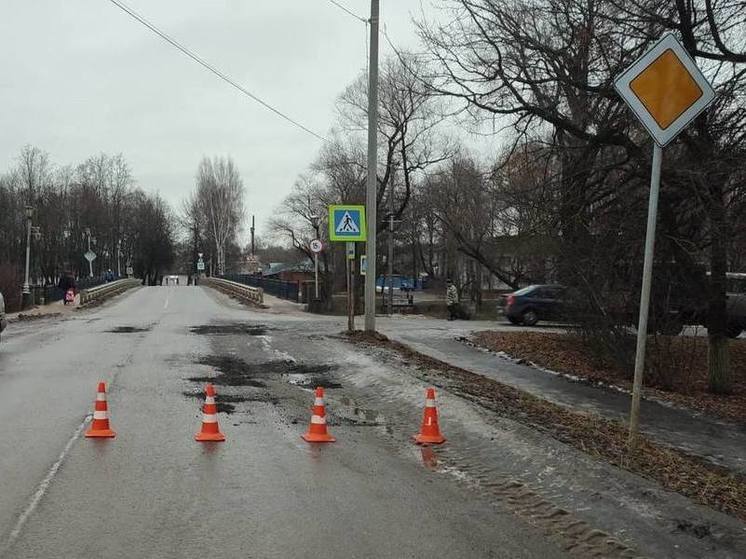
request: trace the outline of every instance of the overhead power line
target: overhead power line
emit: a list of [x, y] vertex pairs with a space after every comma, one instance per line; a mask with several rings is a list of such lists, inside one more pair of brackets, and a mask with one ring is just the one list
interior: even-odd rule
[[349, 15], [367, 24], [368, 20], [356, 14], [352, 11], [340, 3], [334, 0], [329, 0], [329, 2], [345, 12]]
[[255, 95], [226, 74], [171, 37], [119, 0], [108, 0], [113, 4], [118, 7], [140, 23], [184, 54], [239, 91], [283, 119], [287, 121], [309, 134], [323, 141], [328, 141], [326, 138], [318, 134]]

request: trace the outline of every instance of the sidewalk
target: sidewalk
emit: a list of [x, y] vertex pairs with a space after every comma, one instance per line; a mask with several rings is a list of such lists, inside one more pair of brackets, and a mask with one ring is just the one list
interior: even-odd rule
[[9, 323], [17, 322], [29, 318], [41, 318], [47, 316], [62, 314], [70, 314], [78, 307], [79, 301], [79, 295], [76, 295], [76, 299], [74, 304], [64, 305], [62, 301], [57, 301], [47, 304], [34, 306], [27, 310], [5, 314]]
[[[420, 324], [412, 320], [392, 319], [380, 322], [379, 331], [389, 337], [433, 358], [501, 382], [557, 404], [577, 410], [592, 412], [607, 418], [627, 422], [631, 399], [628, 394], [576, 382], [534, 367], [519, 364], [460, 342], [456, 338], [468, 335], [476, 329], [473, 324], [426, 320]], [[655, 401], [643, 400], [641, 404], [641, 430], [656, 441], [703, 458], [713, 463], [746, 475], [746, 426], [737, 425], [684, 410], [667, 406]]]
[[264, 305], [267, 307], [264, 311], [274, 314], [306, 314], [304, 310], [306, 305], [283, 299], [270, 295], [265, 292], [263, 296]]

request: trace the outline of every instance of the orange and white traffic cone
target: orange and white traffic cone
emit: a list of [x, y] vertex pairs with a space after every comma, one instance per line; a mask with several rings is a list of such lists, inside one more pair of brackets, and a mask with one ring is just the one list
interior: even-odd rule
[[428, 388], [426, 394], [426, 403], [422, 422], [419, 434], [414, 437], [417, 444], [443, 444], [446, 440], [440, 431], [438, 421], [438, 414], [435, 399], [435, 390], [432, 388]]
[[312, 409], [312, 416], [308, 432], [302, 435], [302, 438], [308, 442], [334, 442], [337, 440], [327, 432], [326, 418], [324, 400], [324, 391], [322, 387], [317, 387], [315, 393], [315, 398], [314, 405]]
[[112, 438], [117, 435], [110, 427], [108, 413], [108, 409], [106, 397], [106, 384], [103, 382], [99, 382], [96, 397], [92, 424], [85, 434], [85, 437], [94, 438]]
[[205, 390], [206, 395], [203, 410], [203, 418], [201, 431], [195, 435], [195, 440], [200, 442], [213, 441], [226, 441], [225, 435], [220, 431], [217, 416], [217, 408], [215, 402], [215, 391], [213, 385], [208, 383]]

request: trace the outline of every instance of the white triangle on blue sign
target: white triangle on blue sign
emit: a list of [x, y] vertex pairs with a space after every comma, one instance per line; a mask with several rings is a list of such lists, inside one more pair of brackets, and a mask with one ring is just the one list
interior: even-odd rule
[[355, 221], [350, 214], [349, 211], [345, 211], [345, 212], [338, 224], [336, 228], [336, 234], [359, 234], [360, 232], [359, 228]]

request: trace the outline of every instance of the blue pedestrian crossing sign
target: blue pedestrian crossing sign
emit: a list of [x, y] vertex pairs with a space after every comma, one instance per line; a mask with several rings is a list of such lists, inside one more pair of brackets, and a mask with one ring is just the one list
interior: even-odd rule
[[331, 205], [329, 208], [329, 233], [331, 241], [345, 241], [350, 242], [361, 241], [365, 241], [367, 233], [366, 229], [365, 210], [365, 206], [361, 205]]

